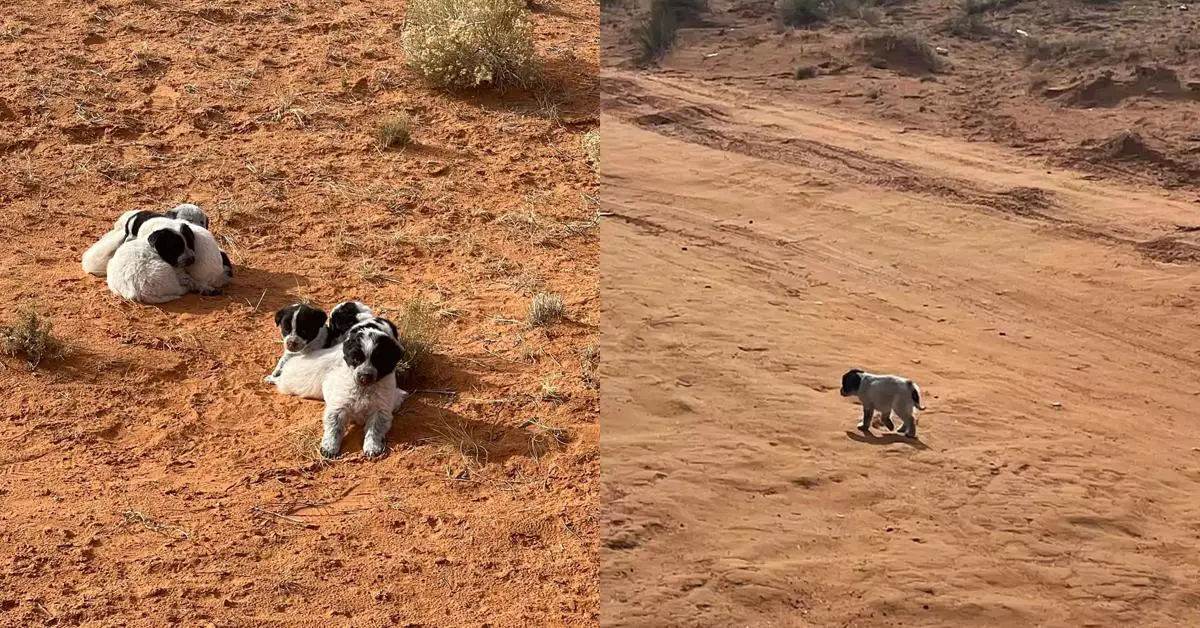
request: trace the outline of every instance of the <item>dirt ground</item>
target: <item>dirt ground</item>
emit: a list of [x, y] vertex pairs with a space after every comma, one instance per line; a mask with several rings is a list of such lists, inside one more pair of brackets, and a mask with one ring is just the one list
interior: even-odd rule
[[[528, 92], [450, 94], [433, 91], [406, 72], [399, 43], [404, 3], [313, 0], [231, 2], [118, 0], [103, 2], [8, 2], [0, 12], [0, 217], [0, 322], [10, 322], [20, 307], [46, 315], [71, 352], [31, 373], [18, 357], [0, 360], [0, 625], [180, 626], [439, 626], [596, 625], [598, 618], [598, 274], [597, 181], [579, 140], [598, 125], [598, 4], [577, 0], [543, 0], [532, 11], [546, 81]], [[347, 436], [343, 458], [327, 464], [314, 458], [322, 403], [281, 396], [261, 381], [282, 349], [271, 314], [302, 297], [324, 306], [355, 297], [394, 317], [415, 297], [431, 305], [436, 317], [438, 351], [405, 385], [420, 390], [397, 415], [383, 460], [362, 459], [360, 431]], [[235, 280], [222, 297], [189, 296], [159, 308], [123, 302], [80, 268], [79, 257], [127, 208], [165, 209], [186, 200], [203, 206], [235, 266]], [[374, 137], [384, 121], [404, 111], [415, 118], [415, 147], [381, 152]], [[531, 297], [541, 290], [563, 296], [567, 318], [543, 328], [526, 324]]]
[[[1144, 94], [1086, 109], [1031, 91], [1011, 34], [974, 41], [938, 33], [951, 3], [912, 1], [883, 6], [883, 23], [912, 25], [954, 64], [931, 79], [869, 66], [844, 48], [866, 25], [848, 18], [804, 32], [778, 33], [761, 5], [714, 3], [707, 27], [687, 30], [660, 68], [642, 69], [617, 58], [633, 50], [628, 35], [636, 7], [607, 8], [602, 28], [604, 133], [602, 256], [603, 447], [602, 614], [606, 626], [1175, 626], [1193, 623], [1200, 600], [1200, 559], [1194, 550], [1200, 531], [1200, 428], [1193, 419], [1200, 367], [1196, 339], [1198, 188], [1183, 176], [1194, 159], [1195, 99]], [[1196, 26], [1160, 4], [1124, 2], [1109, 10], [1077, 3], [1017, 2], [986, 16], [996, 29], [1021, 28], [1049, 41], [1083, 36], [1081, 23], [1147, 53], [1172, 34], [1184, 47]], [[837, 393], [841, 373], [852, 367], [909, 375], [922, 385], [926, 403], [917, 443], [876, 430], [868, 440], [854, 430], [861, 408]], [[1157, 161], [1087, 150], [1125, 127], [1155, 140]], [[839, 72], [796, 81], [794, 69], [826, 60]], [[1058, 57], [1052, 85], [1091, 69]], [[1185, 78], [1194, 70], [1165, 54], [1153, 61]], [[1114, 76], [1130, 76], [1143, 60], [1109, 62]], [[1068, 6], [1078, 19], [1054, 25], [1051, 4]]]

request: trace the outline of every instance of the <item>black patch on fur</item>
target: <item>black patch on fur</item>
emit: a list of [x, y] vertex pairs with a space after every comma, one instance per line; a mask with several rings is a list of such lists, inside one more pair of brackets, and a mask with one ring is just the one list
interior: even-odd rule
[[127, 220], [125, 227], [125, 231], [127, 238], [136, 238], [141, 226], [149, 219], [163, 216], [155, 212], [143, 210], [136, 213]]
[[298, 309], [294, 317], [294, 334], [310, 342], [318, 336], [321, 330], [325, 325], [327, 318], [326, 313], [322, 310], [306, 304], [299, 304]]
[[375, 346], [369, 357], [371, 363], [376, 369], [380, 379], [393, 373], [404, 355], [403, 350], [394, 338], [388, 337], [379, 337], [376, 342]]
[[160, 229], [150, 234], [147, 241], [156, 251], [163, 260], [172, 266], [178, 266], [180, 257], [186, 252], [187, 246], [184, 237], [170, 229]]
[[189, 225], [190, 224], [185, 222], [179, 226], [179, 231], [186, 243], [189, 249], [195, 250], [195, 236], [193, 231]]
[[921, 404], [919, 392], [917, 388], [910, 383], [909, 386], [912, 400], [917, 407], [917, 408], [921, 408]]
[[302, 304], [295, 304], [278, 310], [275, 314], [275, 325], [280, 328], [282, 335], [287, 336], [291, 329], [291, 319], [294, 312]]
[[363, 348], [363, 333], [357, 332], [348, 337], [343, 343], [343, 357], [345, 361], [351, 368], [355, 368], [365, 362], [367, 358]]
[[394, 323], [387, 319], [381, 318], [376, 319], [380, 321], [385, 324], [388, 330], [390, 330], [390, 334], [393, 338], [398, 339], [398, 330]]
[[328, 347], [331, 346], [347, 333], [353, 327], [359, 323], [358, 315], [365, 311], [362, 305], [356, 302], [348, 302], [337, 305], [332, 311], [329, 318], [329, 332], [327, 338]]
[[860, 369], [851, 369], [842, 376], [841, 389], [840, 391], [842, 396], [849, 396], [857, 393], [861, 384], [863, 371]]
[[230, 277], [234, 276], [232, 263], [227, 255], [224, 251], [220, 252], [223, 267], [226, 273]]

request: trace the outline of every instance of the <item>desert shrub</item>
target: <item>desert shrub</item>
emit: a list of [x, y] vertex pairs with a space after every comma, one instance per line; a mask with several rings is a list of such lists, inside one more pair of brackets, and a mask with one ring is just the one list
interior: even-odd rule
[[53, 324], [33, 311], [29, 310], [20, 310], [17, 316], [17, 321], [11, 325], [0, 326], [0, 347], [5, 355], [24, 358], [31, 370], [35, 370], [44, 359], [58, 359], [64, 357], [66, 350], [65, 345], [53, 335]]
[[654, 62], [663, 57], [673, 45], [678, 32], [678, 22], [674, 13], [662, 3], [653, 3], [647, 20], [636, 28], [635, 35], [640, 51], [641, 60], [646, 63]]
[[565, 316], [565, 306], [562, 297], [551, 293], [539, 292], [533, 296], [529, 314], [530, 325], [538, 326], [548, 325], [561, 319]]
[[381, 149], [402, 148], [410, 144], [412, 140], [413, 121], [411, 117], [406, 114], [402, 114], [388, 120], [382, 125], [377, 133], [377, 142]]
[[869, 56], [873, 65], [910, 73], [926, 73], [938, 71], [942, 66], [933, 47], [919, 34], [901, 31], [883, 30], [862, 35], [855, 40], [855, 47], [861, 52]]
[[776, 0], [776, 9], [780, 20], [783, 24], [794, 27], [807, 27], [827, 21], [832, 15], [832, 4], [827, 0]]
[[588, 160], [595, 168], [599, 168], [600, 154], [600, 138], [598, 130], [592, 130], [584, 134], [581, 141], [583, 149]]
[[408, 67], [427, 82], [438, 87], [472, 88], [487, 85], [500, 87], [529, 84], [536, 71], [536, 59], [532, 25], [528, 18], [523, 0], [411, 0], [407, 5], [406, 23], [402, 36], [402, 44], [407, 57]]

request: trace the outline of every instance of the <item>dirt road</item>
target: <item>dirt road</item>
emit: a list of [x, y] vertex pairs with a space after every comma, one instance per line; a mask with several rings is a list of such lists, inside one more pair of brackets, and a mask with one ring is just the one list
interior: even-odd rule
[[[1021, 626], [1182, 625], [1194, 620], [1200, 597], [1200, 557], [1195, 550], [1200, 524], [1200, 424], [1194, 419], [1200, 364], [1196, 349], [1197, 248], [1186, 239], [1200, 212], [1186, 199], [1048, 169], [1005, 148], [938, 137], [681, 79], [608, 70], [605, 79], [603, 199], [610, 216], [602, 227], [603, 477], [602, 617], [606, 626]], [[860, 408], [837, 395], [839, 374], [853, 366], [911, 376], [923, 386], [928, 411], [921, 415], [919, 444], [884, 435], [865, 442], [853, 432]]]

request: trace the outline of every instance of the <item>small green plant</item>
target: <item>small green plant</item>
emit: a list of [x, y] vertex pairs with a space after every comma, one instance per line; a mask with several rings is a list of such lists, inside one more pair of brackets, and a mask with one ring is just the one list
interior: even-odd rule
[[588, 160], [594, 168], [598, 168], [600, 159], [600, 136], [598, 130], [591, 130], [584, 134], [581, 141], [583, 149]]
[[382, 125], [377, 133], [377, 142], [380, 148], [385, 150], [390, 149], [407, 147], [412, 141], [413, 119], [406, 114], [401, 114], [388, 120]]
[[66, 346], [53, 335], [53, 324], [32, 310], [19, 310], [15, 324], [0, 327], [0, 347], [5, 355], [23, 357], [31, 370], [36, 370], [44, 359], [60, 359], [66, 355]]
[[526, 86], [535, 78], [537, 65], [532, 23], [528, 20], [525, 0], [412, 0], [406, 4], [406, 25], [402, 34], [402, 44], [410, 70], [433, 86], [445, 88], [458, 88]]

